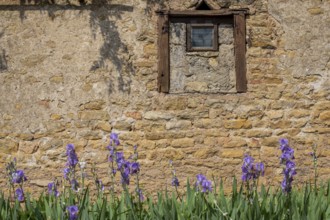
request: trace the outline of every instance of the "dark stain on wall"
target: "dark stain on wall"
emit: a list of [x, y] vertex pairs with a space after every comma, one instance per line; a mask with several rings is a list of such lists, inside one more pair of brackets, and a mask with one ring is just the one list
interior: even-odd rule
[[6, 57], [6, 53], [4, 49], [0, 52], [0, 72], [4, 71], [8, 69]]

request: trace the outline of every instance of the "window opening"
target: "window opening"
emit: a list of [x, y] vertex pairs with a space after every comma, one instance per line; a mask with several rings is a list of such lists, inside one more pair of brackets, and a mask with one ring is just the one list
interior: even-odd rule
[[218, 50], [218, 32], [217, 25], [215, 24], [197, 24], [191, 23], [193, 24], [187, 24], [187, 51], [214, 51]]

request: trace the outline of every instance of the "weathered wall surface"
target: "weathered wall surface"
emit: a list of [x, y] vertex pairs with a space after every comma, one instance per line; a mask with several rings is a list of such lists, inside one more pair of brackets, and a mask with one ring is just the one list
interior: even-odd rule
[[232, 24], [220, 23], [218, 26], [218, 51], [201, 51], [187, 52], [186, 47], [187, 47], [186, 30], [187, 28], [185, 23], [170, 23], [170, 38], [169, 42], [170, 46], [170, 78], [171, 82], [170, 89], [170, 93], [188, 93], [193, 92], [216, 93], [222, 92], [225, 93], [236, 92], [235, 60], [234, 53], [234, 39], [233, 26]]
[[296, 183], [312, 178], [312, 161], [308, 154], [315, 143], [319, 148], [319, 173], [322, 178], [329, 178], [330, 131], [330, 2], [326, 0], [286, 1], [282, 0], [228, 1], [210, 1], [214, 6], [249, 7], [250, 11], [247, 21], [247, 62], [248, 92], [241, 94], [162, 94], [157, 92], [157, 17], [154, 11], [160, 7], [175, 9], [191, 9], [195, 1], [168, 1], [160, 2], [151, 0], [103, 1], [94, 0], [83, 5], [73, 1], [71, 6], [64, 1], [57, 1], [52, 5], [35, 5], [33, 0], [21, 6], [19, 1], [2, 1], [0, 6], [0, 161], [2, 172], [7, 159], [16, 156], [20, 167], [25, 169], [29, 178], [28, 186], [34, 189], [36, 184], [43, 185], [56, 176], [62, 176], [62, 169], [65, 164], [65, 145], [73, 142], [81, 160], [96, 162], [100, 175], [105, 177], [107, 172], [106, 149], [109, 140], [108, 135], [111, 131], [119, 132], [125, 152], [131, 152], [133, 144], [139, 144], [142, 185], [150, 190], [163, 189], [170, 183], [169, 159], [173, 160], [180, 182], [187, 177], [193, 178], [198, 173], [225, 177], [240, 176], [242, 156], [247, 153], [266, 163], [266, 176], [262, 181], [277, 185], [281, 178], [278, 139], [286, 136], [295, 149], [298, 171]]

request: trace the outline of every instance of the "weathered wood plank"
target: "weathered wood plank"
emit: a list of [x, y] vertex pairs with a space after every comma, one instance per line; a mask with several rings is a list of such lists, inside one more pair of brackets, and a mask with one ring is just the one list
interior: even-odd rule
[[234, 15], [234, 27], [235, 55], [235, 59], [236, 81], [236, 88], [237, 92], [246, 92], [247, 90], [246, 66], [246, 31], [245, 14], [241, 13]]
[[158, 70], [158, 91], [161, 92], [167, 93], [169, 92], [170, 82], [170, 74], [169, 53], [169, 21], [168, 16], [169, 15], [160, 13], [158, 19], [158, 63], [159, 61]]
[[236, 14], [239, 13], [247, 14], [248, 13], [248, 9], [220, 9], [218, 10], [187, 10], [179, 11], [175, 10], [165, 11], [157, 11], [157, 13], [168, 14], [171, 18], [174, 17], [194, 17], [198, 16], [209, 17], [223, 16]]

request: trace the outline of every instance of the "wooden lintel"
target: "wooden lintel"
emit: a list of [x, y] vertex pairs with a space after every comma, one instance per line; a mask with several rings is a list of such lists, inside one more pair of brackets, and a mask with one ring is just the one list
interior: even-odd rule
[[226, 9], [210, 10], [185, 10], [181, 11], [175, 10], [159, 10], [155, 12], [158, 14], [166, 14], [170, 16], [171, 17], [191, 17], [200, 16], [209, 17], [222, 16], [238, 14], [242, 13], [243, 14], [248, 14], [249, 10], [249, 9], [242, 8], [244, 9], [232, 9], [224, 8]]

